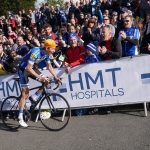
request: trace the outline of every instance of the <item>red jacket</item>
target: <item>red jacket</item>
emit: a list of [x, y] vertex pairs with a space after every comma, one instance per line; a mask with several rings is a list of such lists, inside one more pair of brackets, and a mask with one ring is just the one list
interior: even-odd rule
[[86, 54], [86, 50], [84, 46], [78, 46], [74, 48], [74, 49], [70, 47], [70, 48], [67, 49], [66, 54], [65, 62], [69, 63], [70, 66], [75, 66], [85, 63]]

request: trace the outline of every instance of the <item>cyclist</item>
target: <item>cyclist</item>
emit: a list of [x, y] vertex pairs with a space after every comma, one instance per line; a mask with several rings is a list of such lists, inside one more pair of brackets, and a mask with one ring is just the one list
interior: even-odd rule
[[[56, 75], [50, 63], [50, 59], [48, 56], [48, 54], [54, 52], [56, 47], [56, 44], [54, 40], [50, 39], [47, 40], [45, 40], [43, 48], [39, 47], [36, 47], [30, 50], [25, 56], [22, 60], [19, 66], [18, 73], [20, 80], [21, 87], [22, 89], [21, 98], [19, 104], [19, 113], [18, 120], [20, 125], [24, 127], [26, 127], [28, 126], [25, 121], [24, 123], [23, 116], [23, 111], [25, 104], [25, 102], [29, 94], [29, 86], [28, 81], [29, 83], [28, 77], [29, 77], [35, 80], [42, 82], [49, 82], [49, 80], [47, 77], [43, 76], [41, 72], [37, 69], [34, 66], [44, 60], [47, 66], [47, 68], [49, 71], [54, 77], [58, 83], [61, 83], [61, 81]], [[39, 95], [41, 91], [39, 89]]]

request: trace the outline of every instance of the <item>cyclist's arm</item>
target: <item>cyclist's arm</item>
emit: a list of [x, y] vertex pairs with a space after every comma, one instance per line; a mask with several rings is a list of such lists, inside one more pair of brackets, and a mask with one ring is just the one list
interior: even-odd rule
[[33, 65], [35, 64], [28, 63], [26, 69], [27, 72], [28, 70], [29, 74], [30, 74], [37, 78], [41, 79], [41, 76], [36, 73], [33, 69]]
[[47, 64], [47, 68], [52, 75], [53, 75], [56, 80], [60, 80], [59, 79], [55, 73], [53, 68], [51, 64], [52, 63], [45, 63]]

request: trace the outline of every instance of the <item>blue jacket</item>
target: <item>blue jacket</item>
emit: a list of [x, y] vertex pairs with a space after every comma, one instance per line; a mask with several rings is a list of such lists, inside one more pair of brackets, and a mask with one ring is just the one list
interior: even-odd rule
[[17, 48], [16, 53], [18, 55], [25, 56], [30, 50], [25, 44]]

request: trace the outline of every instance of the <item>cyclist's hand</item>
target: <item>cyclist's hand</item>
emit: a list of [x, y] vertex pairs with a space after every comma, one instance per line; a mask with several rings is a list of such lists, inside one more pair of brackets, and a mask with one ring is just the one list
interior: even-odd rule
[[43, 75], [40, 79], [41, 82], [49, 82], [50, 81], [49, 78], [48, 78], [44, 76]]
[[62, 81], [60, 78], [56, 78], [58, 79], [54, 79], [60, 84], [62, 83]]

